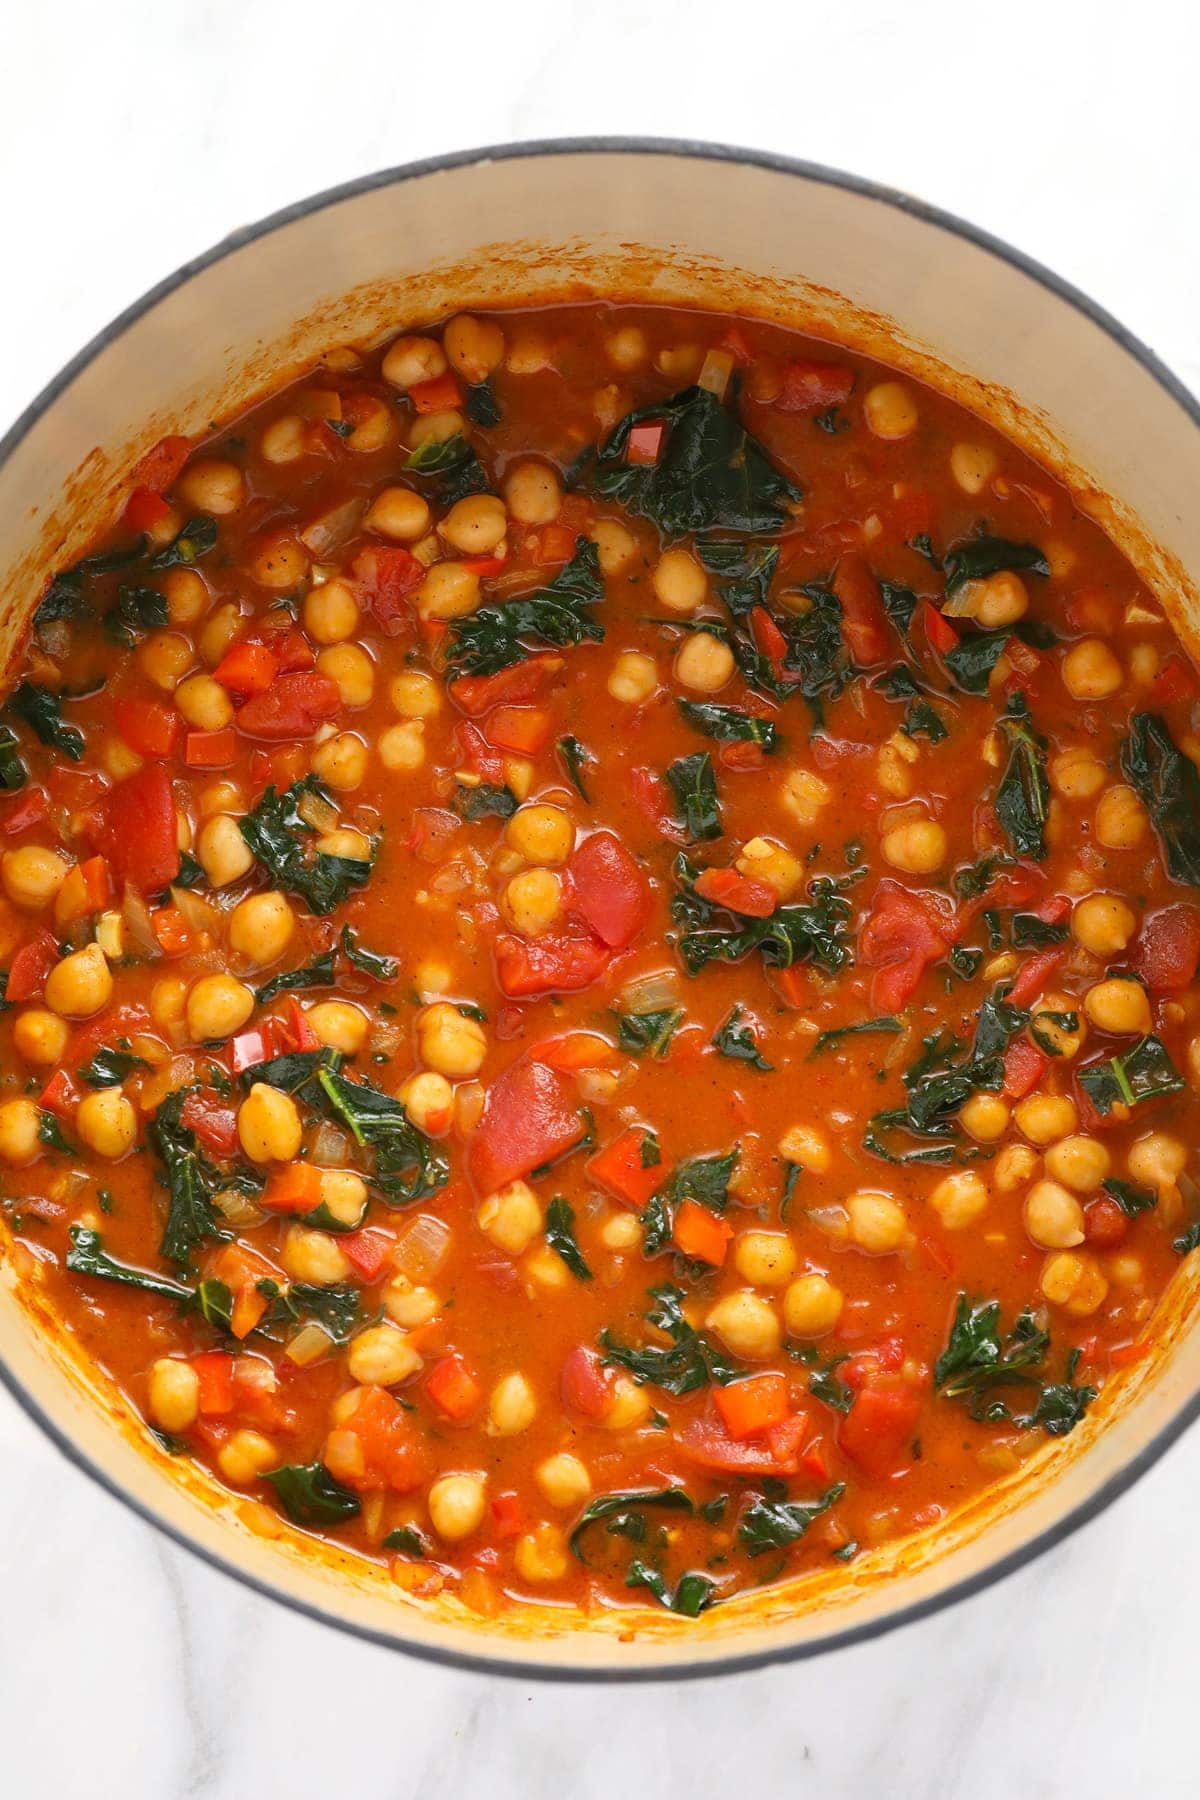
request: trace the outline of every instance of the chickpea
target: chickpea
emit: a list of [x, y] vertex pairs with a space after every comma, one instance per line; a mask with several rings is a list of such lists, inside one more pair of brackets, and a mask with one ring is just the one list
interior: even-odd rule
[[358, 1007], [348, 1002], [333, 1000], [312, 1005], [306, 1012], [307, 1021], [322, 1044], [340, 1051], [347, 1056], [353, 1056], [363, 1047], [369, 1027], [369, 1020]]
[[1084, 1011], [1089, 1022], [1098, 1029], [1112, 1035], [1145, 1034], [1152, 1030], [1153, 1018], [1149, 998], [1139, 982], [1131, 978], [1113, 977], [1094, 984], [1084, 997]]
[[254, 1009], [255, 997], [251, 989], [230, 975], [221, 973], [202, 977], [192, 986], [187, 999], [186, 1016], [189, 1035], [194, 1042], [224, 1039], [236, 1032], [248, 1021]]
[[460, 314], [449, 321], [443, 330], [443, 346], [450, 363], [469, 385], [476, 385], [484, 381], [502, 362], [505, 349], [504, 332], [493, 319]]
[[19, 1097], [0, 1103], [0, 1161], [16, 1166], [28, 1165], [37, 1159], [41, 1151], [39, 1109], [31, 1098]]
[[447, 1002], [437, 1002], [423, 1010], [417, 1021], [417, 1040], [420, 1057], [427, 1067], [451, 1079], [465, 1079], [477, 1074], [487, 1053], [487, 1036], [480, 1022], [461, 1013], [456, 1006]]
[[1106, 772], [1099, 760], [1088, 750], [1081, 746], [1064, 750], [1050, 757], [1048, 773], [1051, 785], [1057, 793], [1066, 798], [1089, 798], [1098, 792], [1106, 781]]
[[785, 778], [781, 794], [781, 804], [797, 824], [810, 827], [816, 823], [821, 811], [832, 797], [832, 789], [821, 777], [806, 769], [798, 768], [790, 771]]
[[312, 588], [304, 600], [303, 621], [305, 630], [315, 642], [323, 646], [338, 644], [352, 637], [359, 627], [360, 611], [356, 596], [346, 581], [336, 578]]
[[1024, 1201], [1023, 1218], [1026, 1231], [1034, 1244], [1043, 1249], [1067, 1249], [1082, 1243], [1085, 1237], [1083, 1208], [1073, 1194], [1055, 1180], [1041, 1180], [1030, 1189]]
[[279, 1452], [271, 1440], [256, 1430], [244, 1428], [234, 1431], [218, 1451], [217, 1464], [221, 1476], [233, 1486], [244, 1487], [250, 1486], [266, 1472], [279, 1462]]
[[649, 359], [649, 347], [645, 333], [640, 326], [624, 325], [616, 328], [605, 337], [605, 349], [610, 365], [619, 373], [632, 373], [644, 367]]
[[429, 675], [420, 671], [408, 671], [395, 677], [390, 685], [389, 696], [396, 711], [405, 718], [423, 720], [437, 715], [442, 706], [442, 697], [437, 682]]
[[343, 706], [358, 709], [367, 706], [373, 697], [375, 684], [375, 667], [367, 652], [357, 645], [345, 643], [321, 650], [316, 661], [316, 668], [336, 683]]
[[218, 607], [204, 623], [200, 632], [198, 642], [201, 659], [209, 668], [217, 666], [242, 630], [244, 622], [239, 606], [232, 601]]
[[284, 1270], [292, 1280], [323, 1286], [335, 1285], [347, 1280], [353, 1267], [335, 1237], [325, 1232], [292, 1224], [286, 1235], [281, 1255]]
[[555, 922], [561, 911], [561, 878], [551, 870], [531, 867], [513, 876], [507, 884], [501, 898], [502, 909], [509, 922], [515, 929], [528, 936], [537, 936]]
[[950, 454], [950, 468], [952, 476], [958, 486], [966, 493], [973, 496], [981, 494], [991, 481], [998, 468], [998, 457], [990, 446], [963, 442], [953, 445]]
[[66, 879], [70, 866], [66, 860], [51, 849], [36, 845], [27, 845], [4, 853], [0, 861], [0, 879], [7, 895], [16, 905], [32, 910], [41, 910], [54, 900]]
[[1071, 921], [1072, 934], [1081, 947], [1106, 960], [1126, 948], [1137, 928], [1137, 918], [1131, 907], [1122, 899], [1110, 894], [1093, 894], [1079, 901], [1074, 908]]
[[383, 1304], [389, 1318], [404, 1329], [413, 1330], [435, 1318], [440, 1310], [440, 1302], [437, 1295], [427, 1287], [413, 1283], [407, 1276], [398, 1273], [388, 1284], [383, 1293]]
[[245, 503], [245, 483], [241, 470], [233, 462], [207, 457], [195, 462], [185, 468], [177, 484], [177, 493], [184, 506], [193, 511], [220, 516], [233, 514]]
[[165, 692], [174, 692], [181, 680], [193, 663], [195, 654], [190, 640], [179, 633], [163, 630], [153, 633], [144, 640], [137, 653], [138, 662], [149, 680]]
[[62, 1060], [66, 1050], [69, 1034], [68, 1026], [63, 1019], [45, 1008], [29, 1008], [18, 1015], [13, 1024], [13, 1045], [25, 1061], [38, 1066], [54, 1065]]
[[652, 657], [639, 652], [627, 651], [617, 657], [608, 678], [607, 689], [612, 698], [629, 705], [640, 705], [654, 693], [658, 685], [657, 667]]
[[877, 1255], [893, 1253], [903, 1247], [909, 1236], [907, 1220], [901, 1206], [891, 1197], [881, 1193], [864, 1191], [850, 1195], [846, 1203], [849, 1220], [849, 1236], [855, 1245], [869, 1254]]
[[369, 759], [368, 749], [362, 738], [351, 732], [341, 732], [319, 744], [312, 754], [311, 761], [313, 771], [324, 784], [335, 792], [351, 792], [360, 786], [365, 776]]
[[433, 338], [415, 335], [398, 337], [388, 349], [381, 365], [381, 372], [385, 381], [403, 391], [439, 377], [447, 371], [447, 358], [442, 346]]
[[1013, 1110], [1014, 1121], [1024, 1136], [1040, 1147], [1054, 1143], [1074, 1132], [1077, 1125], [1077, 1110], [1074, 1102], [1069, 1096], [1043, 1095], [1034, 1094], [1018, 1101]]
[[970, 1096], [961, 1109], [959, 1115], [964, 1131], [978, 1143], [991, 1143], [998, 1141], [1007, 1128], [1009, 1120], [1009, 1107], [997, 1094], [977, 1093]]
[[1132, 1178], [1160, 1190], [1173, 1184], [1186, 1165], [1188, 1151], [1186, 1145], [1166, 1132], [1155, 1131], [1135, 1142], [1127, 1153], [1127, 1169]]
[[250, 561], [250, 573], [257, 584], [273, 592], [287, 593], [297, 588], [308, 576], [310, 560], [307, 550], [295, 537], [284, 533], [277, 533], [262, 541], [255, 550]]
[[1108, 1150], [1098, 1139], [1082, 1135], [1071, 1135], [1061, 1140], [1046, 1151], [1045, 1164], [1048, 1175], [1055, 1181], [1079, 1193], [1089, 1194], [1098, 1190], [1111, 1169], [1111, 1159]]
[[738, 1236], [734, 1246], [734, 1262], [738, 1273], [746, 1281], [758, 1286], [773, 1287], [786, 1285], [794, 1274], [797, 1260], [795, 1250], [789, 1238], [783, 1233], [761, 1231], [747, 1231]]
[[180, 976], [169, 976], [161, 979], [154, 984], [150, 997], [150, 1013], [155, 1024], [161, 1031], [170, 1032], [173, 1027], [182, 1025], [185, 1015], [188, 984]]
[[825, 1134], [815, 1127], [799, 1125], [788, 1128], [779, 1141], [779, 1153], [785, 1160], [798, 1163], [804, 1168], [818, 1174], [827, 1173], [831, 1165], [832, 1157], [830, 1146]]
[[715, 693], [727, 684], [735, 671], [735, 659], [730, 645], [706, 631], [697, 631], [689, 634], [676, 654], [674, 665], [674, 675], [681, 685], [700, 693]]
[[455, 503], [439, 524], [439, 533], [451, 547], [466, 556], [488, 555], [496, 549], [504, 539], [508, 523], [504, 503], [492, 494], [469, 495]]
[[480, 599], [480, 577], [460, 562], [436, 562], [428, 571], [415, 593], [415, 603], [419, 616], [424, 620], [452, 619], [469, 615], [477, 609]]
[[660, 603], [670, 611], [682, 614], [693, 614], [706, 599], [708, 592], [708, 579], [702, 564], [685, 549], [673, 548], [663, 553], [653, 571], [652, 578], [653, 591]]
[[303, 1133], [300, 1114], [291, 1096], [265, 1082], [257, 1082], [238, 1108], [237, 1125], [239, 1140], [246, 1155], [254, 1162], [264, 1164], [272, 1161], [289, 1162], [299, 1155]]
[[419, 416], [409, 430], [409, 448], [415, 450], [425, 443], [443, 443], [461, 434], [465, 428], [465, 421], [462, 414], [456, 409], [448, 409]]
[[544, 1223], [542, 1208], [533, 1191], [524, 1180], [515, 1180], [486, 1198], [478, 1208], [477, 1225], [495, 1246], [511, 1256], [521, 1256], [541, 1231]]
[[199, 1410], [199, 1376], [190, 1363], [178, 1358], [165, 1357], [156, 1360], [149, 1373], [148, 1408], [151, 1418], [160, 1428], [173, 1434], [186, 1430], [195, 1423]]
[[533, 1531], [520, 1535], [514, 1547], [514, 1566], [518, 1577], [532, 1585], [548, 1584], [561, 1580], [569, 1569], [566, 1545], [562, 1531], [555, 1525], [545, 1522], [536, 1526]]
[[1133, 789], [1123, 784], [1109, 787], [1101, 797], [1096, 809], [1094, 824], [1097, 839], [1104, 847], [1112, 849], [1136, 848], [1145, 838], [1149, 822], [1145, 810]]
[[162, 590], [167, 601], [168, 620], [172, 626], [188, 625], [197, 621], [207, 609], [209, 602], [208, 590], [202, 578], [194, 569], [174, 568], [166, 573], [162, 582]]
[[971, 609], [968, 615], [984, 628], [994, 629], [1015, 623], [1027, 613], [1029, 605], [1028, 591], [1019, 575], [1012, 571], [999, 571], [991, 576], [969, 583], [967, 590]]
[[586, 1467], [579, 1458], [565, 1452], [550, 1456], [537, 1465], [534, 1472], [534, 1478], [540, 1492], [550, 1505], [566, 1510], [580, 1506], [592, 1492], [592, 1483]]
[[619, 1252], [635, 1248], [642, 1242], [642, 1230], [637, 1214], [630, 1212], [617, 1212], [610, 1215], [603, 1223], [600, 1233], [601, 1239], [606, 1248]]
[[[635, 1429], [644, 1424], [652, 1409], [649, 1395], [629, 1377], [621, 1374], [614, 1382], [610, 1404], [600, 1424], [608, 1431], [621, 1431]], [[559, 1269], [564, 1267], [559, 1260]]]
[[413, 490], [398, 486], [389, 486], [379, 492], [365, 515], [364, 524], [366, 528], [397, 542], [414, 543], [425, 536], [429, 530], [431, 521], [431, 510], [424, 498]]
[[211, 886], [220, 888], [244, 877], [253, 866], [254, 858], [234, 818], [227, 814], [219, 813], [204, 822], [197, 836], [196, 855]]
[[295, 930], [295, 919], [286, 897], [276, 890], [267, 890], [247, 896], [234, 909], [229, 920], [229, 940], [231, 948], [254, 966], [264, 967], [278, 960], [288, 948]]
[[505, 830], [505, 838], [510, 847], [528, 863], [543, 866], [561, 865], [566, 862], [574, 846], [574, 827], [567, 813], [559, 807], [547, 803], [522, 806], [508, 821]]
[[175, 702], [187, 723], [199, 730], [214, 731], [223, 729], [232, 722], [234, 715], [233, 703], [227, 690], [208, 674], [200, 672], [184, 679], [175, 690]]
[[504, 477], [504, 495], [509, 514], [520, 524], [534, 528], [549, 523], [558, 517], [562, 501], [562, 486], [557, 472], [548, 464], [527, 458], [512, 466]]
[[600, 519], [593, 522], [586, 533], [597, 548], [601, 574], [606, 578], [619, 576], [629, 565], [637, 552], [637, 542], [631, 532], [616, 520]]
[[494, 1386], [490, 1395], [488, 1429], [490, 1434], [505, 1437], [519, 1435], [529, 1428], [537, 1414], [536, 1398], [530, 1383], [523, 1374], [516, 1372], [501, 1377]]
[[475, 1532], [483, 1521], [486, 1495], [486, 1479], [482, 1473], [445, 1474], [431, 1485], [428, 1496], [428, 1508], [433, 1527], [441, 1538], [451, 1541], [463, 1539]]
[[94, 943], [63, 957], [51, 970], [45, 982], [45, 997], [48, 1008], [66, 1019], [89, 1018], [110, 1003], [113, 990], [113, 978], [103, 951]]
[[938, 1182], [929, 1196], [929, 1203], [938, 1215], [944, 1228], [948, 1230], [966, 1229], [975, 1223], [987, 1209], [989, 1198], [986, 1182], [977, 1172], [968, 1170], [948, 1175]]
[[137, 1138], [137, 1117], [132, 1105], [119, 1087], [109, 1087], [89, 1093], [81, 1100], [76, 1114], [75, 1127], [82, 1144], [99, 1155], [112, 1159], [120, 1158], [131, 1149]]
[[283, 414], [266, 426], [259, 439], [259, 451], [264, 460], [273, 465], [286, 465], [299, 460], [305, 453], [306, 445], [307, 423], [303, 417], [297, 414]]
[[910, 874], [929, 874], [941, 867], [945, 861], [948, 847], [946, 833], [941, 825], [931, 820], [917, 820], [899, 826], [885, 833], [881, 845], [883, 856], [891, 866]]
[[993, 1184], [998, 1193], [1013, 1193], [1031, 1178], [1038, 1163], [1037, 1153], [1027, 1144], [1012, 1144], [1005, 1147], [998, 1156], [993, 1166]]
[[1098, 1310], [1108, 1293], [1108, 1284], [1094, 1258], [1088, 1254], [1074, 1250], [1063, 1250], [1048, 1257], [1042, 1271], [1041, 1288], [1046, 1300], [1076, 1316], [1087, 1316]]
[[705, 1319], [706, 1327], [715, 1331], [732, 1353], [748, 1360], [764, 1360], [774, 1355], [779, 1349], [781, 1333], [779, 1320], [771, 1304], [757, 1295], [746, 1291], [736, 1291], [722, 1296], [709, 1310]]
[[377, 747], [381, 764], [391, 773], [410, 773], [421, 767], [425, 760], [424, 721], [410, 720], [386, 729], [379, 738]]
[[1121, 664], [1101, 639], [1091, 638], [1072, 645], [1064, 655], [1061, 670], [1064, 685], [1071, 696], [1079, 700], [1096, 700], [1110, 697], [1120, 689], [1123, 678]]
[[802, 1276], [789, 1285], [783, 1299], [784, 1323], [789, 1336], [801, 1339], [814, 1339], [824, 1336], [834, 1329], [840, 1318], [844, 1303], [843, 1292], [823, 1274], [814, 1273]]
[[570, 1288], [573, 1278], [565, 1263], [555, 1250], [547, 1243], [535, 1244], [522, 1259], [521, 1273], [526, 1283], [531, 1283], [538, 1288], [550, 1292], [560, 1292]]
[[353, 1229], [360, 1224], [368, 1202], [368, 1189], [362, 1177], [350, 1170], [324, 1169], [321, 1175], [321, 1203], [333, 1219], [340, 1225]]
[[916, 429], [919, 421], [918, 409], [908, 389], [897, 381], [887, 381], [870, 388], [863, 398], [863, 407], [868, 429], [877, 437], [892, 441], [908, 438]]
[[405, 1333], [390, 1323], [382, 1323], [359, 1332], [351, 1341], [347, 1350], [347, 1368], [352, 1379], [360, 1385], [390, 1387], [408, 1379], [423, 1367], [423, 1360]]
[[781, 900], [786, 900], [796, 891], [804, 877], [804, 865], [782, 845], [764, 837], [755, 837], [746, 842], [734, 864], [742, 875], [767, 883]]

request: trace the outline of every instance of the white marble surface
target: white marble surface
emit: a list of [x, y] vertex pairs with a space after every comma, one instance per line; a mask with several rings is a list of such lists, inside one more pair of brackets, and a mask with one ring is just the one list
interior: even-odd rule
[[[4, 12], [0, 163], [5, 219], [0, 308], [0, 420], [4, 425], [90, 334], [161, 275], [235, 226], [309, 191], [415, 156], [508, 138], [608, 131], [706, 137], [778, 149], [880, 177], [972, 217], [1078, 281], [1200, 387], [1195, 171], [1200, 167], [1195, 9], [1147, 0], [1130, 16], [1061, 2], [974, 9], [942, 0], [765, 3], [543, 0], [421, 9], [398, 0], [349, 0], [320, 11], [302, 0], [64, 0]], [[0, 1402], [0, 1792], [8, 1798], [260, 1800], [341, 1792], [433, 1800], [467, 1791], [490, 1800], [607, 1800], [616, 1792], [781, 1796], [1087, 1800], [1139, 1790], [1170, 1796], [1196, 1793], [1194, 1621], [1200, 1608], [1195, 1496], [1200, 1483], [1200, 1433], [1195, 1433], [1095, 1525], [1000, 1588], [896, 1636], [810, 1664], [672, 1689], [549, 1689], [440, 1671], [343, 1638], [252, 1596], [164, 1542], [67, 1466], [6, 1399]]]

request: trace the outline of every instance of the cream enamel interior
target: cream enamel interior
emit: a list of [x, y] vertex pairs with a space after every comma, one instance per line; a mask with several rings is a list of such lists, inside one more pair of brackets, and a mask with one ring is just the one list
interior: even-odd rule
[[[339, 342], [359, 342], [462, 307], [608, 295], [704, 305], [770, 316], [885, 357], [984, 413], [1068, 479], [1084, 505], [1113, 533], [1185, 632], [1200, 621], [1200, 531], [1200, 427], [1140, 359], [1061, 293], [969, 237], [897, 203], [806, 171], [679, 149], [553, 148], [394, 175], [290, 216], [196, 268], [110, 336], [0, 449], [0, 650], [11, 659], [48, 570], [69, 562], [115, 514], [131, 461], [167, 430], [198, 434]], [[161, 1453], [94, 1371], [80, 1365], [0, 1240], [0, 1358], [12, 1387], [76, 1458], [155, 1520], [233, 1572], [341, 1624], [424, 1653], [553, 1673], [661, 1674], [807, 1650], [856, 1631], [882, 1628], [1012, 1563], [1064, 1530], [1145, 1465], [1200, 1406], [1200, 1292], [1185, 1265], [1161, 1310], [1155, 1354], [1112, 1385], [1083, 1427], [938, 1531], [859, 1559], [851, 1568], [721, 1606], [695, 1623], [620, 1612], [586, 1622], [548, 1606], [481, 1620], [450, 1601], [417, 1603], [357, 1560], [323, 1553], [252, 1503], [232, 1498]]]

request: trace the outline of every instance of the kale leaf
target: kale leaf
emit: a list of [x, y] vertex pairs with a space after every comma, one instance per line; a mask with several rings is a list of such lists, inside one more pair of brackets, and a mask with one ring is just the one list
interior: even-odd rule
[[1156, 1035], [1146, 1035], [1129, 1050], [1080, 1069], [1078, 1079], [1093, 1105], [1102, 1116], [1107, 1115], [1118, 1102], [1128, 1106], [1182, 1091], [1186, 1084], [1175, 1068], [1163, 1043]]
[[581, 1546], [582, 1535], [591, 1525], [606, 1519], [613, 1519], [649, 1508], [690, 1513], [694, 1510], [693, 1500], [683, 1488], [674, 1486], [656, 1490], [625, 1490], [606, 1493], [590, 1501], [580, 1516], [568, 1539], [570, 1550], [581, 1562], [586, 1561]]
[[734, 1006], [727, 1018], [715, 1033], [711, 1041], [721, 1055], [731, 1060], [746, 1062], [755, 1068], [770, 1073], [774, 1067], [763, 1056], [752, 1028], [748, 1025], [739, 1024], [744, 1010], [739, 1004]]
[[1019, 692], [1012, 695], [998, 723], [1009, 739], [1010, 751], [1007, 767], [997, 790], [994, 804], [997, 817], [1015, 854], [1042, 860], [1046, 854], [1045, 828], [1048, 815], [1050, 791], [1045, 764], [1045, 741], [1034, 729], [1024, 694]]
[[575, 1230], [575, 1216], [572, 1208], [564, 1197], [556, 1196], [549, 1202], [545, 1217], [545, 1236], [550, 1247], [555, 1250], [572, 1274], [582, 1281], [589, 1281], [594, 1277], [580, 1248]]
[[452, 639], [446, 654], [457, 675], [491, 675], [526, 658], [532, 648], [546, 646], [560, 648], [605, 638], [604, 628], [590, 610], [604, 598], [604, 585], [600, 575], [597, 546], [582, 536], [577, 539], [574, 556], [547, 585], [531, 593], [505, 602], [484, 605], [467, 617], [450, 622]]
[[831, 1508], [845, 1493], [844, 1483], [835, 1483], [817, 1500], [807, 1502], [789, 1501], [778, 1491], [784, 1484], [772, 1482], [763, 1497], [755, 1499], [743, 1513], [738, 1526], [737, 1538], [751, 1557], [790, 1546], [801, 1539], [816, 1519]]
[[684, 1018], [684, 1009], [680, 1007], [641, 1013], [626, 1013], [611, 1008], [618, 1026], [619, 1046], [625, 1053], [637, 1056], [649, 1052], [659, 1059], [665, 1056], [675, 1032]]
[[946, 593], [950, 597], [969, 581], [980, 580], [1000, 571], [1027, 571], [1044, 577], [1049, 575], [1049, 564], [1045, 555], [1038, 546], [986, 535], [956, 543], [945, 553]]
[[364, 860], [317, 852], [310, 858], [307, 853], [309, 840], [317, 835], [298, 810], [300, 800], [307, 794], [328, 802], [329, 796], [314, 775], [309, 774], [280, 794], [273, 785], [267, 787], [256, 807], [239, 821], [241, 833], [252, 853], [280, 887], [304, 900], [315, 914], [324, 915], [334, 910], [352, 891], [368, 883], [374, 859]]
[[674, 870], [679, 890], [672, 904], [672, 919], [684, 928], [676, 943], [688, 974], [695, 975], [711, 961], [736, 961], [756, 949], [768, 968], [783, 968], [807, 959], [829, 973], [836, 973], [851, 961], [851, 943], [846, 929], [853, 911], [842, 890], [846, 878], [817, 877], [808, 884], [808, 901], [783, 904], [768, 918], [747, 920], [696, 894], [695, 883], [700, 871], [682, 854], [677, 858]]
[[704, 736], [723, 742], [748, 742], [758, 744], [766, 755], [778, 750], [780, 740], [777, 728], [773, 721], [752, 714], [738, 708], [677, 698], [676, 704], [685, 721]]
[[724, 834], [716, 780], [710, 754], [703, 751], [676, 760], [667, 767], [666, 777], [675, 797], [676, 813], [692, 841], [712, 840]]
[[23, 680], [17, 686], [8, 700], [8, 708], [27, 724], [44, 744], [60, 751], [76, 763], [82, 759], [85, 747], [84, 733], [77, 727], [69, 724], [63, 718], [61, 697], [49, 690]]
[[179, 1268], [190, 1269], [197, 1246], [207, 1239], [225, 1240], [232, 1234], [220, 1225], [211, 1200], [222, 1181], [218, 1172], [199, 1149], [194, 1131], [183, 1123], [183, 1109], [192, 1087], [173, 1090], [159, 1105], [149, 1129], [149, 1140], [165, 1166], [169, 1199], [167, 1216], [159, 1253]]
[[691, 1327], [682, 1311], [683, 1292], [671, 1283], [649, 1290], [655, 1304], [646, 1315], [646, 1322], [671, 1340], [669, 1347], [651, 1343], [634, 1348], [619, 1341], [608, 1327], [602, 1328], [598, 1338], [607, 1362], [620, 1364], [641, 1384], [651, 1384], [676, 1397], [691, 1393], [715, 1382], [723, 1386], [744, 1372], [713, 1339]]
[[1191, 761], [1178, 750], [1162, 718], [1142, 711], [1133, 716], [1130, 733], [1121, 748], [1121, 769], [1139, 796], [1157, 832], [1167, 873], [1176, 881], [1200, 888], [1200, 775]]
[[265, 1473], [264, 1477], [274, 1488], [280, 1504], [289, 1518], [299, 1526], [316, 1527], [339, 1523], [357, 1515], [362, 1508], [359, 1496], [336, 1479], [321, 1461], [303, 1465], [285, 1465]]

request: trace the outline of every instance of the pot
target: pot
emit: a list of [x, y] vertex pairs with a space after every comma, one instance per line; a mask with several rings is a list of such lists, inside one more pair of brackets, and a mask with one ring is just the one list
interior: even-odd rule
[[[1200, 512], [1200, 406], [1114, 319], [1047, 271], [981, 232], [896, 192], [820, 167], [718, 146], [653, 141], [579, 140], [486, 149], [384, 172], [307, 200], [234, 235], [166, 280], [81, 351], [0, 442], [0, 651], [11, 666], [48, 570], [69, 564], [112, 519], [128, 466], [168, 430], [196, 434], [314, 362], [332, 343], [362, 343], [462, 308], [600, 297], [701, 305], [772, 318], [883, 358], [980, 412], [1070, 483], [1079, 504], [1115, 538], [1186, 637], [1200, 620]], [[530, 1605], [484, 1619], [447, 1595], [423, 1602], [393, 1586], [384, 1572], [302, 1536], [262, 1507], [157, 1451], [128, 1405], [76, 1354], [31, 1281], [19, 1282], [0, 1226], [0, 1377], [71, 1460], [170, 1536], [252, 1587], [358, 1635], [458, 1666], [547, 1677], [683, 1677], [808, 1655], [889, 1629], [962, 1597], [1024, 1563], [1096, 1514], [1150, 1467], [1200, 1410], [1200, 1339], [1195, 1258], [1183, 1263], [1156, 1321], [1154, 1353], [1113, 1382], [1079, 1428], [933, 1530], [862, 1555], [851, 1565], [733, 1601], [689, 1622], [661, 1614], [602, 1611], [584, 1620], [558, 1606]]]

